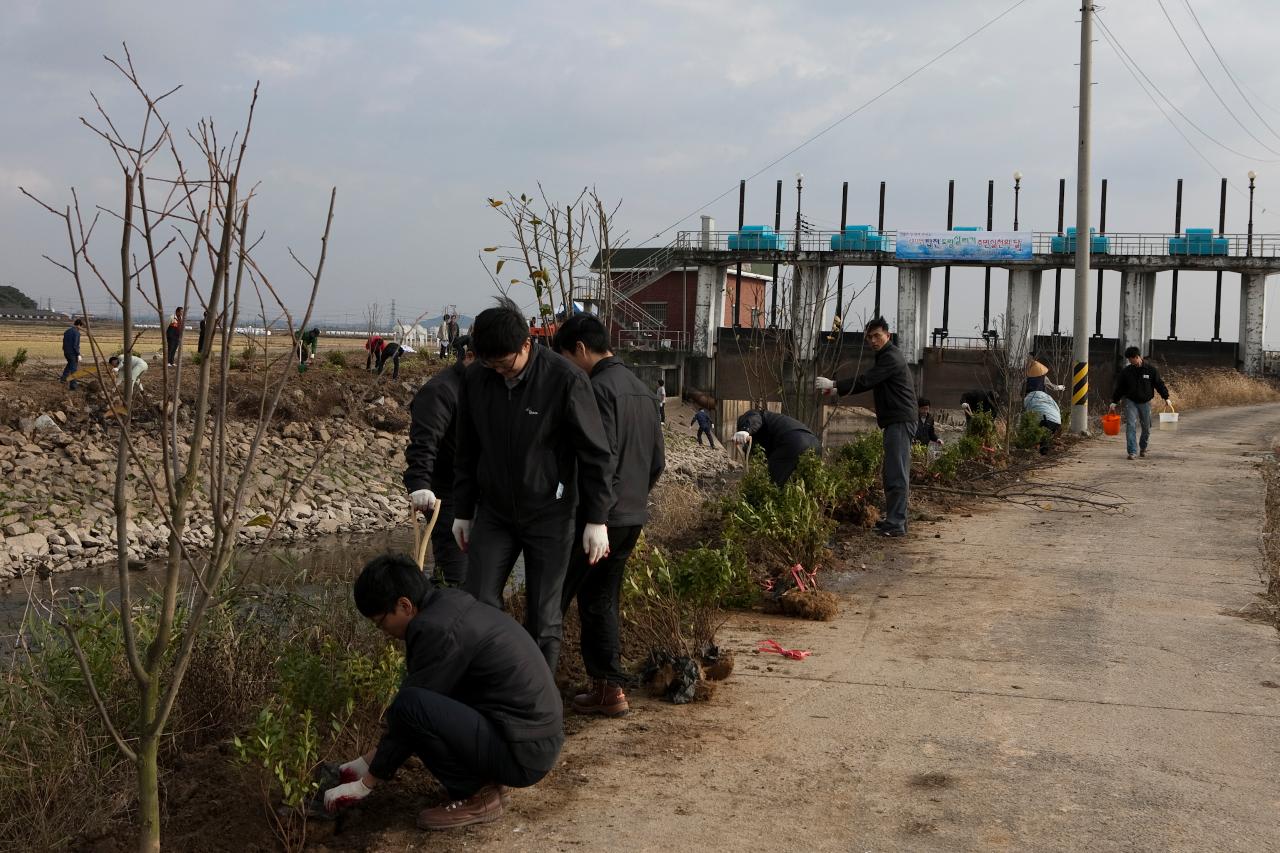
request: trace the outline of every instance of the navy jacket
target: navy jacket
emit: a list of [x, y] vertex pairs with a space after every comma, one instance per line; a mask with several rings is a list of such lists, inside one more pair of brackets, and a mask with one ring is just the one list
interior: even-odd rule
[[76, 326], [72, 325], [65, 330], [62, 339], [62, 349], [64, 357], [69, 360], [73, 358], [79, 358], [80, 354], [80, 349], [81, 335], [80, 331]]
[[647, 519], [648, 495], [665, 468], [665, 449], [659, 414], [654, 406], [652, 393], [618, 357], [609, 357], [597, 362], [590, 375], [591, 386], [595, 395], [605, 436], [613, 456], [614, 466], [612, 484], [614, 503], [608, 515], [609, 527], [643, 526]]
[[476, 506], [480, 502], [500, 516], [517, 523], [537, 518], [560, 505], [568, 512], [580, 502], [579, 518], [587, 523], [606, 524], [613, 504], [613, 460], [593, 391], [585, 374], [564, 358], [546, 347], [532, 346], [522, 380], [510, 389], [501, 376], [477, 362], [466, 369], [460, 387], [456, 433], [457, 445], [454, 485], [456, 518], [473, 520]]
[[878, 426], [883, 428], [896, 423], [915, 423], [919, 417], [913, 380], [905, 358], [893, 342], [889, 342], [876, 353], [873, 366], [858, 377], [839, 381], [836, 386], [839, 396], [872, 391]]
[[690, 423], [692, 424], [696, 423], [700, 429], [707, 432], [711, 431], [713, 424], [710, 416], [704, 409], [698, 409]]

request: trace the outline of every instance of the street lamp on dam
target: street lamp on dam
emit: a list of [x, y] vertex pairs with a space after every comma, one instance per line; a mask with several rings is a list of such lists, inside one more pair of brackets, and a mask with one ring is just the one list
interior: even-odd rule
[[1251, 170], [1248, 172], [1249, 186], [1249, 214], [1247, 230], [1247, 245], [1246, 256], [1251, 257], [1252, 253], [1253, 224], [1255, 181], [1257, 176], [1255, 171]]
[[1014, 231], [1017, 231], [1019, 227], [1019, 208], [1020, 186], [1023, 175], [1020, 171], [1015, 171], [1013, 175], [1015, 182], [1015, 199], [1013, 225]]
[[797, 253], [801, 250], [801, 231], [802, 227], [801, 212], [801, 202], [803, 173], [797, 171], [796, 176], [797, 200], [797, 207], [795, 229], [795, 246], [794, 248]]

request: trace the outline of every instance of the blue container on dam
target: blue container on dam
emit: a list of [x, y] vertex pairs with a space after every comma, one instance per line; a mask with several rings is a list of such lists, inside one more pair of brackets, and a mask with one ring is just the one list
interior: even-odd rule
[[834, 251], [885, 251], [885, 239], [874, 227], [867, 225], [846, 225], [842, 232], [833, 235], [830, 239], [830, 248]]
[[738, 232], [728, 235], [728, 250], [758, 251], [769, 250], [779, 251], [785, 250], [786, 246], [785, 238], [775, 232], [771, 226], [761, 225], [743, 225]]
[[[1071, 253], [1076, 252], [1076, 227], [1070, 227], [1066, 229], [1066, 234], [1054, 236], [1051, 241], [1051, 252], [1056, 254]], [[1110, 246], [1110, 239], [1104, 235], [1097, 235], [1095, 228], [1089, 228], [1089, 250], [1091, 254], [1109, 254]]]
[[1173, 237], [1169, 239], [1169, 255], [1224, 256], [1228, 254], [1229, 240], [1224, 237], [1215, 237], [1213, 229], [1209, 228], [1187, 228], [1183, 237]]

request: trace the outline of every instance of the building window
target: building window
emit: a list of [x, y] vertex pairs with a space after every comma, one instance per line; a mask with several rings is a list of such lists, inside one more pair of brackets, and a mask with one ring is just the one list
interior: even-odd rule
[[665, 302], [642, 302], [641, 308], [663, 326], [666, 326], [668, 304]]

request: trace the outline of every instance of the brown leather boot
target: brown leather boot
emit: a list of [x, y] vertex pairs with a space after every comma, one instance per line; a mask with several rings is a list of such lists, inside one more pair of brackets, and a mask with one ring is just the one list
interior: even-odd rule
[[620, 686], [611, 684], [604, 680], [598, 679], [593, 681], [589, 692], [576, 695], [571, 705], [576, 712], [582, 714], [596, 714], [608, 717], [616, 717], [624, 715], [630, 710], [625, 694]]
[[422, 810], [418, 815], [417, 824], [420, 828], [430, 830], [443, 830], [490, 822], [499, 819], [505, 810], [502, 796], [497, 785], [486, 785], [469, 798]]

